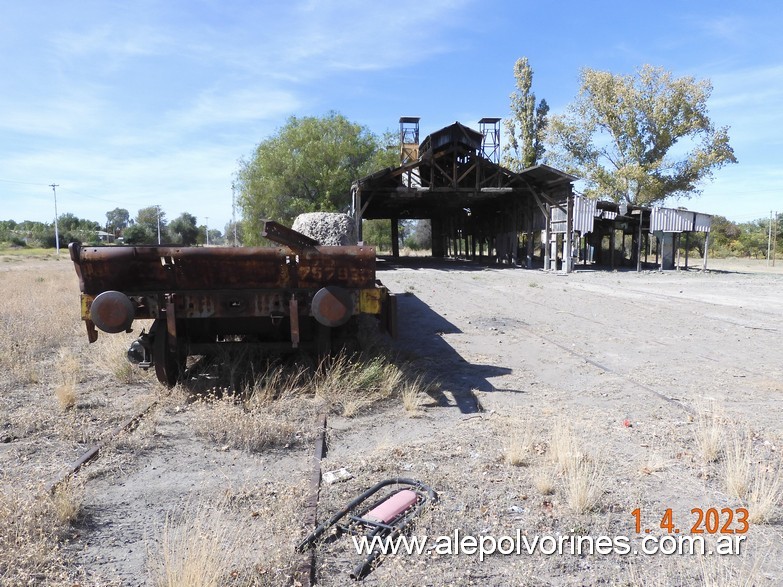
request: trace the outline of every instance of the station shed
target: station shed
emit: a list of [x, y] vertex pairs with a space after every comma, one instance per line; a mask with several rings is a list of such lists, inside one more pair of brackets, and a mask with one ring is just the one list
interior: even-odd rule
[[[635, 264], [638, 271], [651, 265], [650, 256], [655, 252], [655, 266], [664, 269], [679, 267], [679, 244], [684, 235], [687, 267], [688, 241], [692, 233], [704, 233], [707, 241], [711, 222], [710, 215], [680, 209], [638, 206], [590, 199], [574, 191], [575, 176], [547, 165], [538, 165], [516, 172], [499, 165], [501, 118], [482, 118], [479, 131], [456, 122], [427, 136], [419, 143], [419, 117], [401, 117], [400, 122], [400, 166], [384, 169], [359, 179], [352, 184], [351, 211], [361, 241], [363, 219], [391, 219], [392, 256], [399, 257], [399, 220], [426, 219], [432, 223], [432, 257], [466, 259], [531, 268], [543, 265], [543, 269], [570, 272], [577, 266], [615, 266]], [[707, 261], [705, 241], [704, 268]]]

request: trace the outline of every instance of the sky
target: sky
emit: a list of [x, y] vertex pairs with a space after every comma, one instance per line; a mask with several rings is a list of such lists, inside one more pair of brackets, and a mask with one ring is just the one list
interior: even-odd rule
[[0, 219], [54, 221], [56, 184], [57, 211], [104, 223], [109, 209], [126, 208], [133, 217], [140, 208], [159, 204], [169, 220], [189, 211], [201, 223], [222, 231], [232, 216], [232, 180], [241, 160], [251, 157], [255, 147], [282, 127], [290, 116], [322, 116], [334, 110], [378, 134], [398, 130], [400, 116], [421, 116], [421, 138], [455, 121], [477, 128], [480, 117], [509, 117], [509, 96], [514, 89], [513, 66], [524, 55], [533, 67], [533, 92], [559, 115], [577, 95], [582, 67], [632, 75], [643, 64], [659, 65], [676, 75], [710, 80], [714, 88], [707, 108], [716, 127], [727, 126], [738, 164], [718, 169], [696, 197], [668, 203], [742, 222], [769, 216], [771, 210], [783, 211], [783, 43], [783, 5], [779, 0], [618, 2], [601, 1], [447, 0], [376, 2], [364, 0], [122, 0], [0, 1]]

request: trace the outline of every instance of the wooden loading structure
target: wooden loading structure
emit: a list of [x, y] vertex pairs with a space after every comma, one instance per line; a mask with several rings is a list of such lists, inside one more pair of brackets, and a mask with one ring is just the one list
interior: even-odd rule
[[[642, 207], [592, 200], [574, 192], [574, 184], [579, 178], [544, 164], [516, 172], [499, 165], [500, 137], [500, 118], [482, 118], [478, 131], [456, 122], [429, 135], [419, 142], [419, 117], [402, 117], [400, 121], [400, 166], [380, 170], [353, 183], [351, 211], [361, 241], [363, 219], [391, 219], [392, 257], [399, 257], [399, 221], [407, 219], [429, 219], [432, 231], [432, 257], [469, 259], [484, 262], [570, 271], [578, 264], [598, 264], [613, 268], [624, 264], [640, 270], [655, 246], [655, 265], [665, 269], [674, 267], [674, 256], [682, 234], [686, 243], [691, 233], [709, 233], [711, 216], [679, 209]], [[621, 254], [614, 254], [621, 243]]]

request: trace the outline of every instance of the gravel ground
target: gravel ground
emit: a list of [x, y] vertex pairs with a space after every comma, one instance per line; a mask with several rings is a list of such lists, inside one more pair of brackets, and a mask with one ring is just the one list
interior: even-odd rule
[[[756, 264], [714, 263], [712, 272], [577, 272], [570, 275], [417, 260], [397, 264], [386, 259], [378, 276], [399, 298], [400, 335], [393, 349], [419, 372], [441, 383], [424, 398], [419, 412], [406, 411], [399, 400], [385, 401], [351, 418], [328, 416], [328, 451], [322, 470], [348, 469], [354, 478], [321, 488], [319, 520], [383, 477], [406, 476], [431, 484], [442, 496], [438, 506], [423, 516], [413, 533], [433, 537], [462, 533], [478, 536], [627, 536], [638, 546], [633, 511], [639, 507], [642, 530], [662, 537], [661, 518], [669, 508], [681, 534], [690, 534], [699, 508], [736, 511], [750, 500], [732, 497], [726, 487], [726, 452], [710, 463], [702, 458], [698, 443], [701, 414], [718, 414], [720, 439], [747, 438], [750, 476], [778, 470], [783, 439], [783, 366], [780, 335], [783, 330], [783, 271]], [[120, 385], [91, 368], [96, 348], [79, 339], [74, 348], [83, 360], [76, 411], [59, 411], [51, 398], [56, 382], [45, 373], [39, 382], [5, 384], [0, 422], [6, 431], [0, 454], [5, 493], [25, 478], [47, 480], [105, 431], [149, 401], [159, 402], [139, 429], [111, 445], [81, 476], [84, 486], [82, 513], [62, 540], [62, 560], [71, 576], [61, 584], [154, 585], [167, 516], [195, 511], [204, 504], [229, 503], [221, 523], [234, 541], [233, 584], [286, 584], [285, 573], [296, 559], [292, 548], [305, 534], [303, 510], [313, 466], [312, 433], [289, 446], [250, 452], [211, 441], [195, 432], [202, 412], [183, 391], [165, 392], [149, 377]], [[364, 582], [369, 585], [778, 585], [783, 577], [779, 496], [771, 523], [751, 524], [740, 556], [516, 554], [485, 557], [436, 553], [388, 557]], [[582, 512], [569, 505], [568, 474], [552, 460], [557, 433], [567, 430], [582, 461], [598, 470], [596, 503]], [[350, 585], [346, 574], [358, 560], [347, 537], [317, 549], [317, 579], [324, 585]], [[522, 444], [524, 457], [519, 465], [509, 464], [507, 456], [512, 445]], [[29, 425], [31, 405], [47, 426]], [[68, 271], [63, 263], [34, 271]], [[55, 353], [45, 360], [53, 373], [57, 364]], [[77, 288], [67, 294], [78, 304]]]

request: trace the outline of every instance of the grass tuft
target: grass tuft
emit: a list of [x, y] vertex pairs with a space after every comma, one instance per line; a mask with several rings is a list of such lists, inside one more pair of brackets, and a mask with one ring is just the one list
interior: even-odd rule
[[783, 479], [780, 464], [773, 466], [769, 466], [758, 472], [754, 477], [746, 503], [749, 512], [748, 521], [753, 524], [767, 524], [775, 521], [779, 504], [783, 498]]
[[709, 463], [715, 462], [719, 459], [721, 452], [723, 438], [725, 430], [725, 420], [722, 411], [713, 406], [705, 411], [701, 411], [697, 417], [696, 441], [699, 452], [704, 462]]
[[590, 511], [597, 507], [604, 492], [605, 479], [602, 465], [582, 457], [575, 456], [565, 471], [565, 496], [567, 505], [576, 513], [582, 513]]
[[725, 450], [724, 479], [727, 492], [729, 496], [744, 499], [748, 491], [751, 477], [752, 442], [749, 431], [743, 433], [733, 429], [731, 439], [727, 442]]

